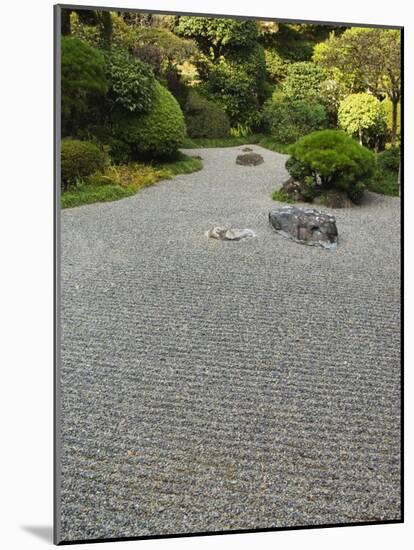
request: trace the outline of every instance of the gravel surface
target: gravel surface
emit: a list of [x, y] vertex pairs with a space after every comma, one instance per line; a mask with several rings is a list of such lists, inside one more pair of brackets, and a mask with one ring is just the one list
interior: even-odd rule
[[[202, 155], [204, 170], [161, 182], [126, 200], [62, 210], [62, 540], [136, 536], [400, 519], [400, 210], [400, 199], [368, 194], [364, 205], [355, 209], [328, 210], [336, 215], [340, 241], [335, 251], [300, 245], [277, 235], [268, 224], [268, 209], [280, 206], [269, 196], [287, 177], [284, 167], [285, 156], [252, 145], [264, 158], [264, 164], [254, 167], [236, 166], [235, 159], [244, 147], [191, 150], [186, 153]], [[250, 228], [258, 237], [238, 242], [224, 242], [206, 238], [205, 231], [216, 225]]]

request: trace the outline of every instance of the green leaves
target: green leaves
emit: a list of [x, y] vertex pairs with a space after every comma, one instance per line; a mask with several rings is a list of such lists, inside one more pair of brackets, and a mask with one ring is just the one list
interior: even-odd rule
[[315, 181], [320, 180], [323, 186], [339, 187], [351, 193], [354, 186], [368, 178], [374, 168], [374, 155], [367, 149], [361, 146], [343, 132], [335, 130], [324, 130], [307, 135], [290, 148], [290, 152], [294, 159], [303, 164], [302, 169], [305, 174], [307, 170], [313, 174]]
[[85, 121], [89, 121], [93, 113], [95, 103], [101, 101], [104, 97], [108, 87], [105, 72], [105, 60], [103, 55], [99, 50], [76, 38], [62, 37], [61, 44], [61, 78], [62, 100], [62, 135], [75, 134]]
[[361, 93], [357, 94], [352, 94], [345, 98], [340, 104], [338, 115], [339, 126], [352, 136], [358, 137], [367, 144], [370, 133], [377, 137], [386, 133], [387, 127], [387, 115], [383, 103], [373, 96], [367, 93]]
[[230, 49], [246, 47], [251, 47], [258, 36], [257, 24], [254, 21], [219, 18], [213, 18], [186, 16], [182, 16], [179, 20], [178, 26], [176, 28], [176, 33], [182, 36], [194, 39], [197, 43], [203, 53], [212, 55], [214, 60]]
[[400, 47], [400, 31], [396, 30], [373, 28], [360, 28], [356, 27], [348, 29], [340, 36], [331, 35], [325, 43], [318, 44], [314, 50], [313, 61], [330, 71], [331, 75], [346, 86], [348, 91], [352, 93], [368, 90], [378, 97], [385, 93], [391, 97], [395, 93], [399, 99], [400, 89], [400, 74], [401, 70]]
[[287, 77], [282, 86], [284, 94], [291, 100], [302, 100], [304, 99], [317, 101], [320, 96], [320, 86], [326, 75], [324, 71], [317, 65], [311, 62], [299, 62], [288, 65], [287, 70]]
[[154, 91], [152, 108], [148, 114], [133, 115], [125, 110], [120, 110], [114, 113], [114, 119], [113, 131], [116, 138], [128, 143], [136, 156], [148, 155], [154, 157], [170, 156], [174, 154], [183, 141], [185, 129], [184, 117], [179, 105], [171, 93], [156, 81]]
[[263, 111], [263, 122], [266, 128], [276, 140], [282, 143], [290, 143], [313, 131], [326, 128], [327, 124], [327, 119], [325, 110], [323, 106], [313, 101], [307, 101], [303, 100], [293, 101], [282, 95], [266, 102]]
[[110, 84], [110, 96], [113, 101], [132, 113], [147, 113], [151, 110], [153, 94], [155, 85], [155, 79], [150, 67], [138, 59], [131, 56], [124, 52], [119, 50], [114, 50], [108, 55], [107, 64], [107, 73]]

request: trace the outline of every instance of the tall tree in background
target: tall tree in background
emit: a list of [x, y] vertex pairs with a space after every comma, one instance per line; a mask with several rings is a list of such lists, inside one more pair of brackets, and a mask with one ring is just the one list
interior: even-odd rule
[[332, 74], [346, 85], [351, 93], [368, 91], [378, 98], [389, 97], [392, 103], [392, 117], [391, 140], [394, 148], [396, 144], [398, 113], [398, 106], [401, 96], [401, 54], [400, 31], [374, 28], [351, 28], [339, 36], [331, 35], [327, 41], [319, 44], [315, 47], [313, 59], [322, 66], [332, 71]]

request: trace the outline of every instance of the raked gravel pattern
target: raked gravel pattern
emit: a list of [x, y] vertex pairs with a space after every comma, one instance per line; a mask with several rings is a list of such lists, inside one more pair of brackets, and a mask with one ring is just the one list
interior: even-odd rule
[[[311, 525], [400, 519], [400, 199], [370, 194], [360, 208], [330, 211], [336, 216], [340, 242], [335, 252], [297, 244], [277, 235], [268, 224], [268, 210], [280, 206], [269, 195], [286, 180], [285, 156], [252, 145], [266, 161], [258, 167], [237, 166], [235, 160], [244, 147], [190, 150], [204, 159], [203, 171], [161, 182], [126, 200], [62, 210], [61, 313], [62, 324], [61, 371], [62, 413], [61, 540], [72, 540]], [[205, 231], [215, 225], [252, 229], [258, 237], [235, 243], [207, 239]]]

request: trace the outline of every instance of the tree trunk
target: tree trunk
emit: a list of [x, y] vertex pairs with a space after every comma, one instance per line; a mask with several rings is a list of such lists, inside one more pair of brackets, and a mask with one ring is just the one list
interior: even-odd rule
[[392, 118], [391, 139], [391, 143], [393, 148], [397, 147], [396, 146], [397, 129], [398, 113], [398, 100], [392, 100]]
[[363, 144], [362, 139], [362, 129], [359, 129], [359, 143], [362, 147]]
[[66, 9], [62, 9], [61, 12], [61, 32], [62, 36], [69, 36], [71, 33], [71, 24], [70, 20], [71, 10]]

